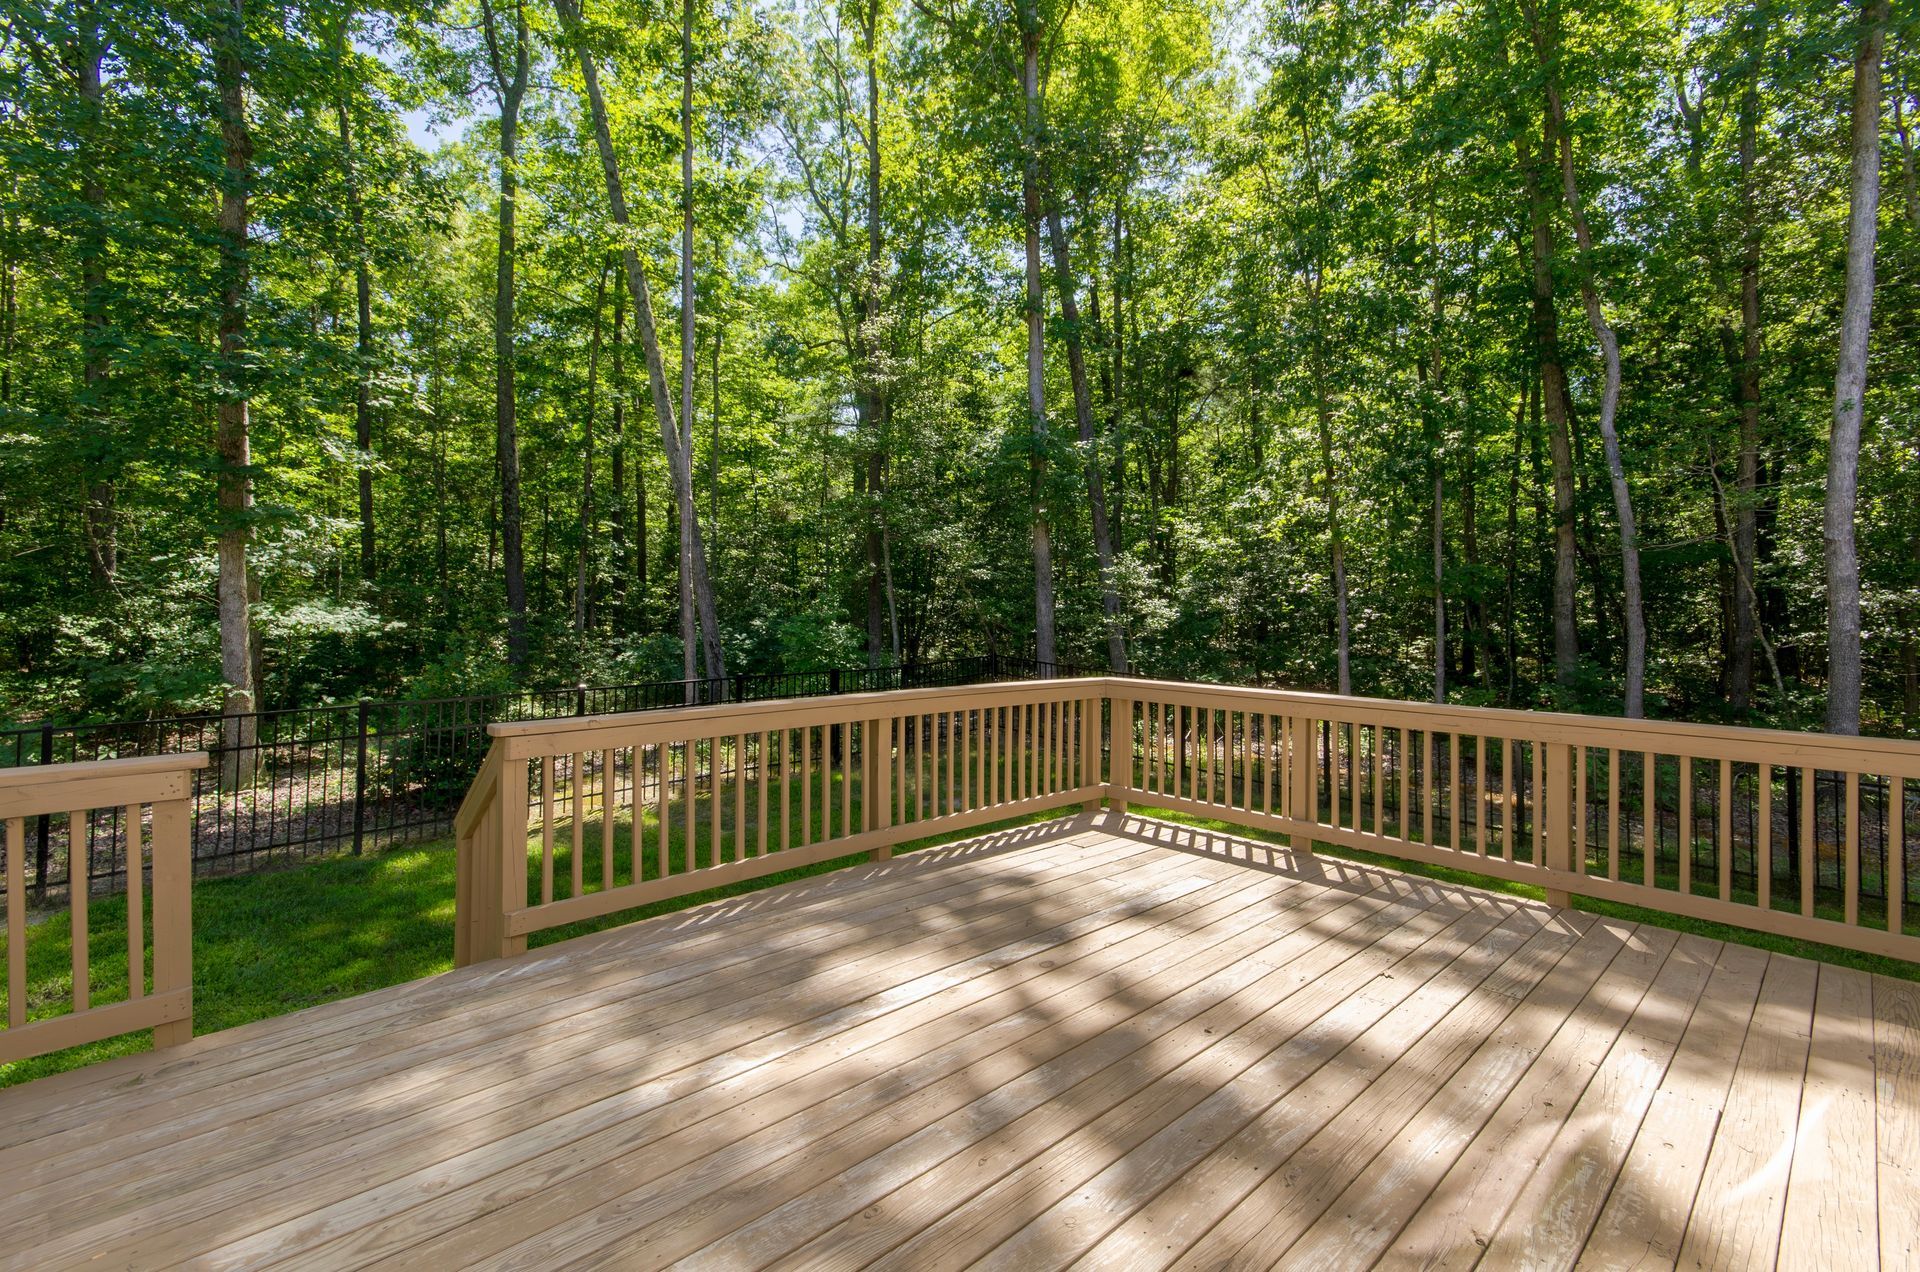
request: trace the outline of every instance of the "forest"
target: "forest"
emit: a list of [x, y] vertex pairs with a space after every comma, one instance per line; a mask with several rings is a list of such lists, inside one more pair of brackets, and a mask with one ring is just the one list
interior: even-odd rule
[[0, 720], [103, 718], [910, 661], [979, 653], [1382, 696], [1920, 735], [1920, 6], [1857, 0], [626, 0], [0, 0]]

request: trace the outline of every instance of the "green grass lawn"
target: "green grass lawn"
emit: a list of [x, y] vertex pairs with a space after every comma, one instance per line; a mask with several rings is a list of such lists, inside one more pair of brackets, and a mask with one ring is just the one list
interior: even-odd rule
[[[446, 971], [453, 966], [456, 853], [451, 839], [367, 856], [322, 859], [278, 872], [194, 881], [194, 1032], [203, 1034]], [[34, 916], [28, 942], [29, 1018], [63, 1015], [71, 1006], [70, 915], [63, 909]], [[865, 862], [865, 853], [825, 861], [535, 934], [529, 944], [537, 946]], [[94, 1006], [126, 998], [127, 954], [125, 897], [93, 897], [89, 909], [89, 987]], [[0, 1087], [151, 1047], [146, 1031], [0, 1066]], [[915, 840], [894, 848], [897, 854], [1055, 816], [1037, 812], [985, 826]], [[597, 808], [589, 808], [582, 861], [589, 891], [598, 887], [601, 858]], [[561, 824], [555, 843], [556, 897], [567, 895], [571, 869], [569, 826]], [[616, 886], [630, 881], [631, 826], [624, 816], [615, 825]], [[688, 858], [682, 804], [676, 800], [671, 819], [670, 868], [679, 873]], [[710, 865], [709, 799], [697, 798], [695, 860]], [[646, 878], [657, 878], [655, 810], [647, 809], [641, 822]], [[539, 897], [539, 835], [529, 837], [529, 896]], [[721, 799], [723, 843], [732, 843], [733, 811], [730, 785]], [[0, 941], [0, 1015], [4, 1015], [5, 953]], [[840, 816], [839, 773], [831, 776], [835, 818]], [[854, 824], [859, 825], [860, 799], [856, 780], [851, 802]], [[813, 822], [818, 837], [821, 825], [817, 786]]]
[[[194, 882], [195, 1032], [207, 1033], [446, 971], [452, 966], [456, 853], [450, 840], [363, 856], [325, 859], [277, 872]], [[1920, 981], [1920, 965], [1589, 899], [1576, 899], [1576, 908]], [[28, 980], [31, 1018], [62, 1014], [71, 1002], [68, 914], [62, 910], [37, 916], [30, 934]], [[536, 934], [529, 943], [541, 945], [863, 862], [863, 854], [826, 861]], [[95, 897], [90, 908], [90, 987], [96, 1005], [126, 997], [125, 897]], [[0, 1067], [0, 1087], [150, 1047], [150, 1036], [142, 1032]], [[1323, 853], [1429, 878], [1539, 899], [1543, 890], [1456, 870], [1323, 844]], [[1285, 836], [1137, 804], [1134, 812], [1281, 845]], [[895, 850], [906, 852], [1056, 815], [1037, 813], [1008, 821], [916, 840]], [[599, 883], [599, 819], [590, 815], [584, 839], [584, 871], [590, 889]], [[615, 826], [616, 885], [629, 881], [631, 827], [623, 818]], [[570, 874], [568, 827], [561, 825], [555, 844], [556, 895], [565, 895]], [[673, 870], [683, 869], [687, 850], [680, 805], [675, 805], [669, 857]], [[708, 799], [697, 800], [696, 860], [709, 865]], [[654, 877], [655, 815], [647, 809], [641, 822], [647, 878]], [[529, 841], [529, 895], [538, 897], [540, 836]], [[722, 793], [723, 842], [731, 843], [731, 795]], [[0, 988], [7, 982], [0, 953]], [[852, 806], [858, 823], [857, 783]]]

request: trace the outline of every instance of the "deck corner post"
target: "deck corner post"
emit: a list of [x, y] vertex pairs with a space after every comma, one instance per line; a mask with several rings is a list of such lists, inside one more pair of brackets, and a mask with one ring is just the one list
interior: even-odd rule
[[[1545, 806], [1536, 808], [1536, 816], [1544, 817], [1545, 837], [1543, 866], [1550, 871], [1565, 875], [1573, 873], [1572, 848], [1572, 746], [1564, 743], [1540, 743], [1544, 756], [1544, 778], [1540, 795]], [[1547, 904], [1558, 909], [1571, 908], [1572, 894], [1568, 889], [1550, 887], [1546, 889]]]
[[153, 1027], [153, 1044], [157, 1049], [188, 1043], [193, 1035], [192, 1002], [193, 981], [191, 799], [165, 800], [153, 803], [151, 834], [152, 866], [153, 991], [156, 997], [177, 991], [185, 996], [185, 1015]]

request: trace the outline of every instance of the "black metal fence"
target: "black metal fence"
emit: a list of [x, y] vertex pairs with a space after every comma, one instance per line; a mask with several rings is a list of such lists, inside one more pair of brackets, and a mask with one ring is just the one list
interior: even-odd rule
[[[690, 705], [953, 685], [1083, 674], [1068, 665], [989, 655], [888, 667], [754, 674], [707, 680], [643, 682], [421, 700], [365, 701], [346, 705], [261, 712], [238, 721], [215, 714], [79, 725], [44, 725], [0, 731], [0, 768], [205, 750], [213, 761], [195, 777], [192, 846], [197, 874], [245, 873], [322, 855], [438, 839], [450, 833], [452, 816], [488, 749], [488, 723], [651, 710]], [[34, 901], [43, 903], [69, 886], [64, 819], [39, 818], [28, 827], [26, 876]], [[89, 880], [94, 892], [116, 892], [126, 883], [122, 839], [105, 809], [94, 818], [89, 837]]]

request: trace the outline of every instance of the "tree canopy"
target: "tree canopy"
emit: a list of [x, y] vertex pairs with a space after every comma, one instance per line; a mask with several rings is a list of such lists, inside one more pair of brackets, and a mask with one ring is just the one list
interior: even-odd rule
[[1158, 0], [642, 0], [193, 0], [52, 0], [0, 10], [0, 717], [119, 716], [397, 694], [1011, 652], [1174, 675], [1483, 703], [1831, 726], [1857, 664], [1859, 728], [1920, 733], [1920, 17], [1879, 0], [1440, 0]]

